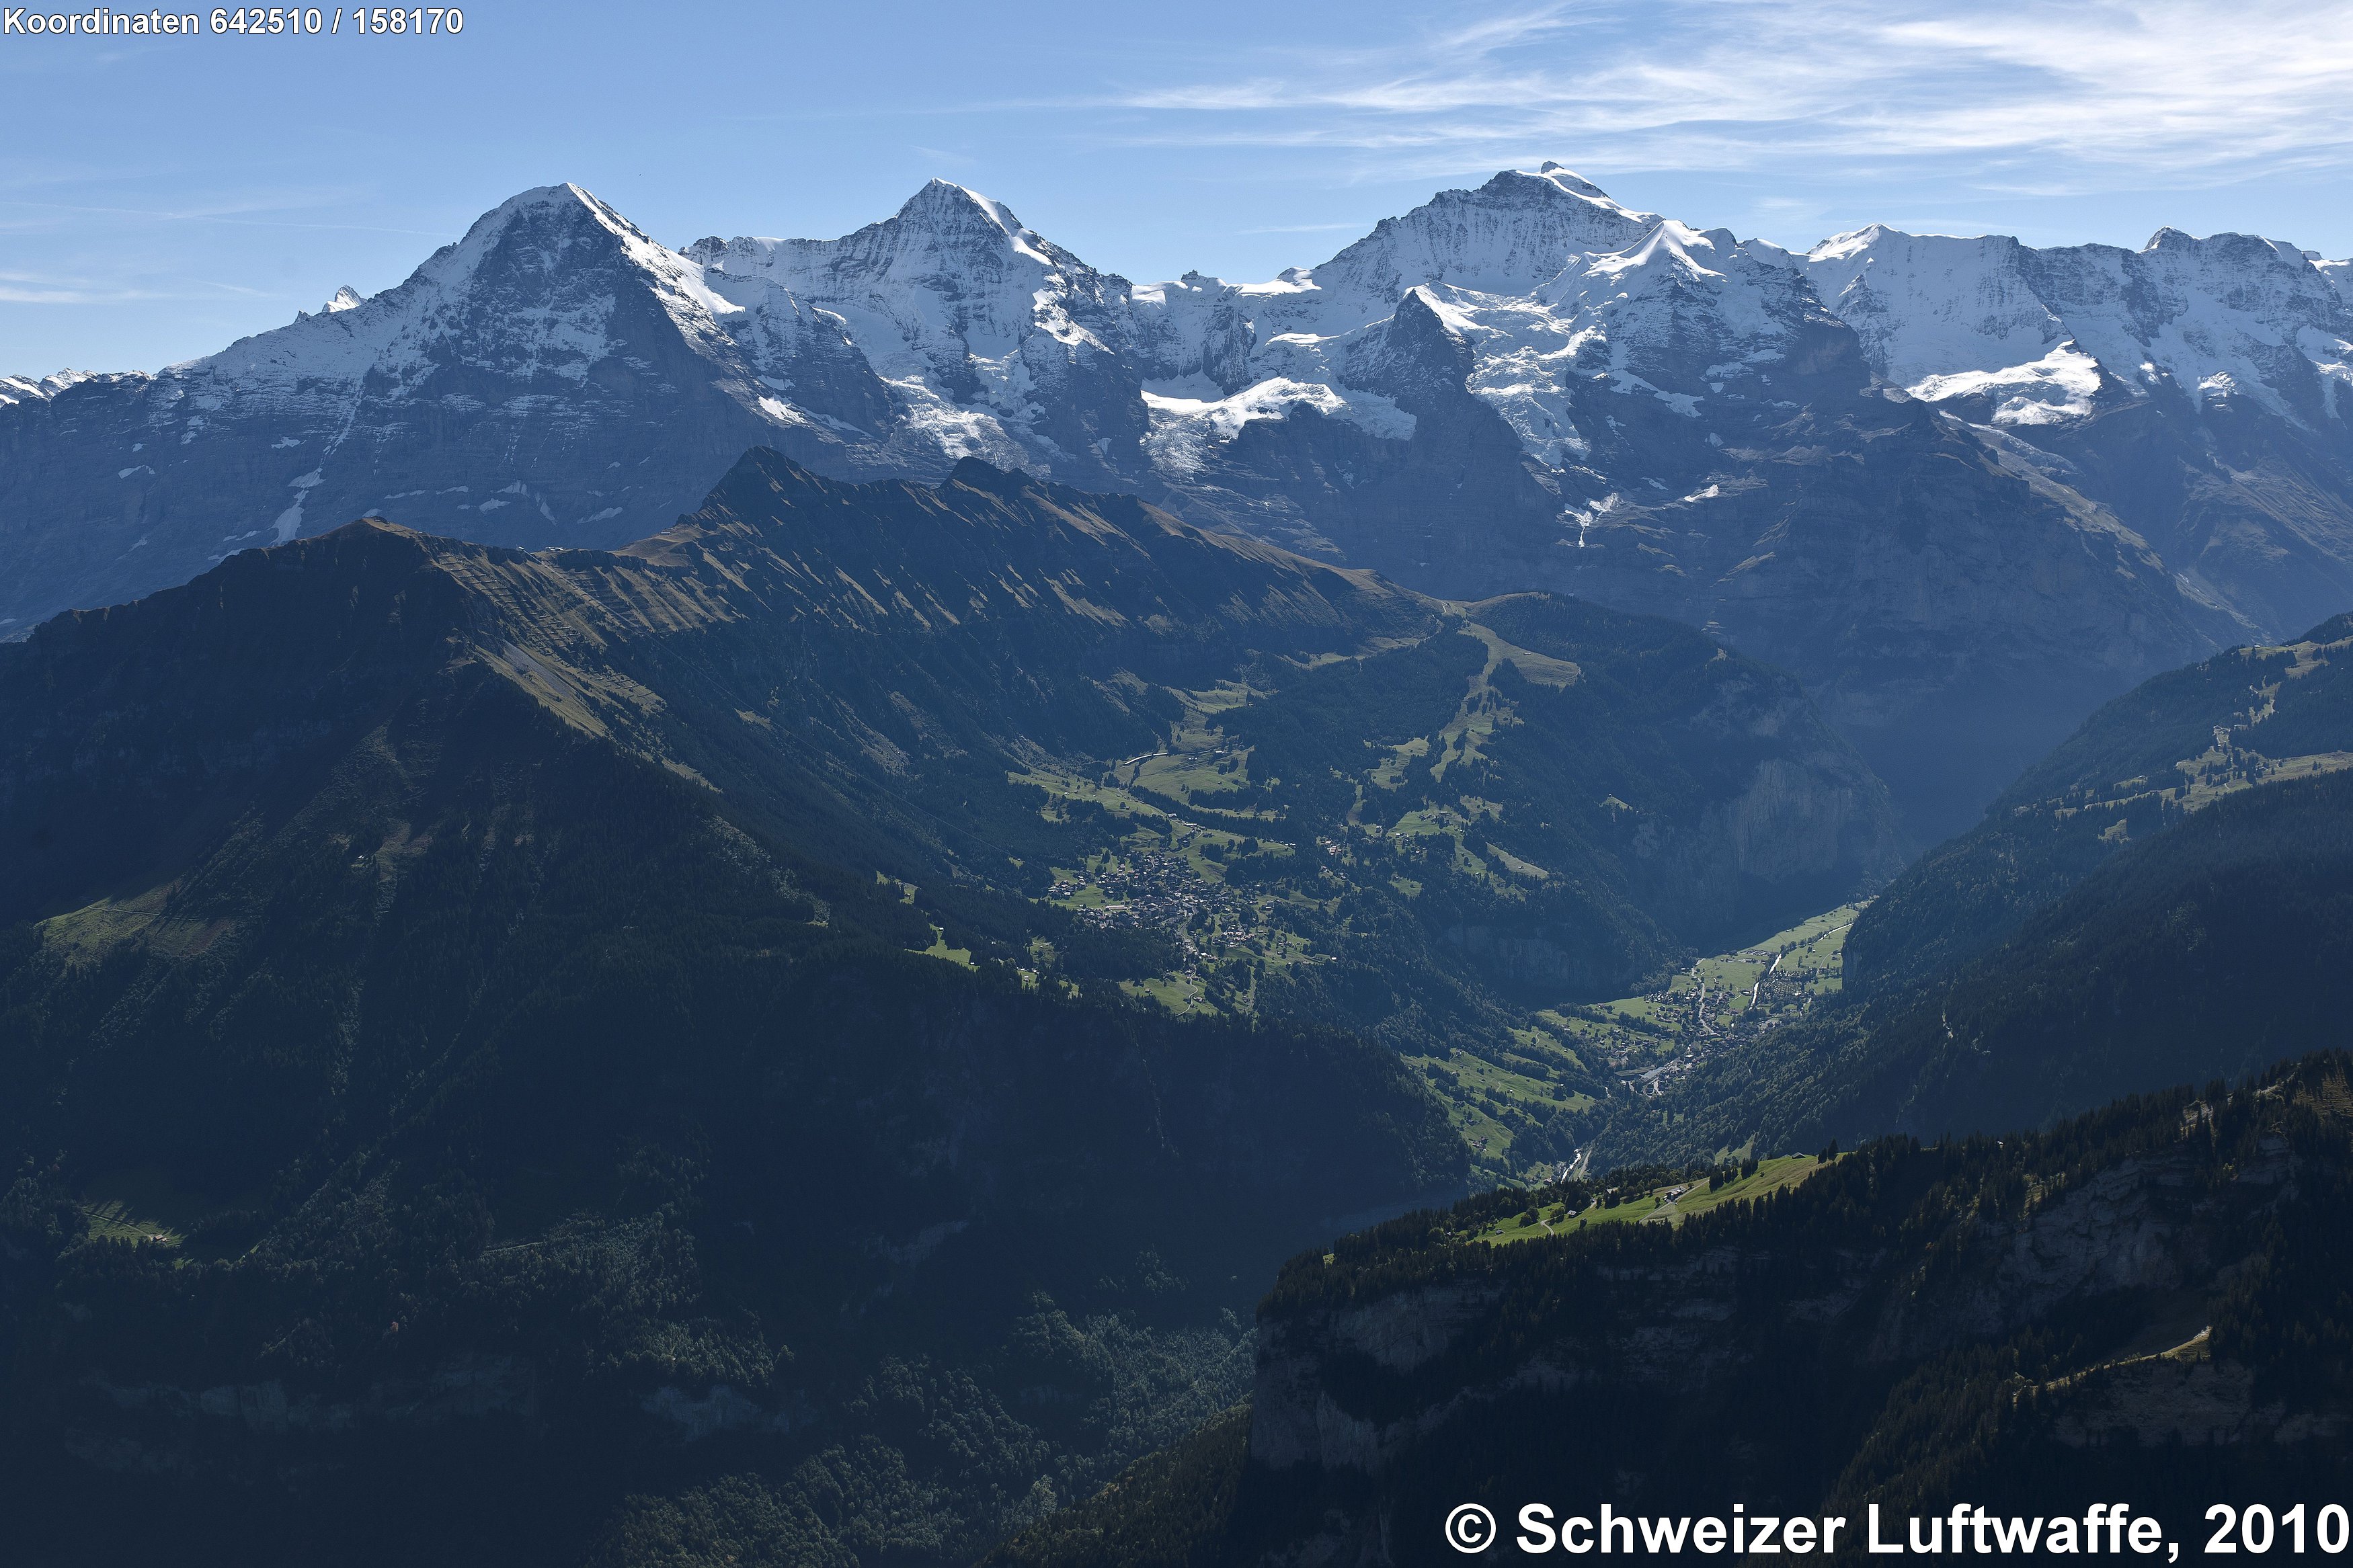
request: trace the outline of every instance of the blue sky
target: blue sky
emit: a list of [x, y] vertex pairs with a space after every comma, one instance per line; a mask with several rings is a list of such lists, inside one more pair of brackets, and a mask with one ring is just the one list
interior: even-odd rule
[[566, 179], [589, 186], [670, 245], [712, 233], [835, 235], [885, 215], [934, 174], [982, 189], [1097, 266], [1149, 279], [1196, 268], [1240, 279], [1319, 260], [1382, 217], [1500, 168], [1558, 158], [1631, 205], [1797, 246], [1863, 224], [2138, 246], [2157, 226], [2260, 232], [2341, 257], [2353, 252], [2353, 5], [2235, 0], [2078, 0], [2063, 5], [1865, 0], [1610, 0], [1495, 7], [1173, 0], [1155, 4], [543, 5], [480, 0], [458, 37], [56, 38], [0, 37], [0, 373], [151, 367], [209, 352], [320, 302], [342, 283], [376, 291], [514, 190]]

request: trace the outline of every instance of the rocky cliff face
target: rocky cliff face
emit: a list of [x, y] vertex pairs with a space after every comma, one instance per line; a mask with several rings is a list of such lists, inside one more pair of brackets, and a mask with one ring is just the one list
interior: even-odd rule
[[972, 455], [1008, 468], [1031, 468], [1068, 483], [1096, 486], [1145, 467], [1138, 444], [1145, 425], [1138, 365], [1129, 349], [1131, 306], [1126, 280], [1101, 273], [1022, 225], [1004, 205], [944, 181], [934, 180], [891, 217], [837, 240], [704, 239], [683, 253], [705, 269], [714, 288], [736, 294], [762, 284], [836, 321], [899, 402], [894, 421], [854, 420], [869, 429], [904, 434], [900, 461], [920, 470]]
[[[1493, 1279], [1432, 1284], [1301, 1317], [1275, 1316], [1262, 1334], [1252, 1407], [1251, 1463], [1272, 1472], [1298, 1467], [1382, 1476], [1410, 1463], [1417, 1448], [1454, 1423], [1476, 1424], [1479, 1409], [1519, 1394], [1573, 1400], [1581, 1389], [1607, 1382], [1662, 1400], [1693, 1399], [1739, 1375], [1759, 1351], [1749, 1282], [1794, 1259], [1737, 1244], [1704, 1250], [1687, 1248], [1599, 1267], [1593, 1279], [1610, 1297], [1609, 1325], [1599, 1333], [1567, 1334], [1522, 1358], [1495, 1363], [1482, 1380], [1451, 1387], [1435, 1405], [1349, 1398], [1339, 1369], [1366, 1366], [1398, 1381], [1468, 1353], [1516, 1299], [1510, 1285]], [[1830, 1261], [1780, 1312], [1846, 1343], [1867, 1365], [1908, 1366], [1969, 1342], [2003, 1339], [2048, 1318], [2063, 1303], [2174, 1290], [2212, 1279], [2219, 1236], [2189, 1194], [2190, 1163], [2180, 1158], [2122, 1161], [2023, 1216], [1979, 1219], [1967, 1233], [1968, 1265], [1925, 1294], [1886, 1289], [1903, 1265], [1894, 1255], [1860, 1250]], [[2277, 1142], [2236, 1179], [2256, 1194], [2276, 1188], [2289, 1175], [2284, 1142]]]
[[1576, 592], [1693, 622], [1797, 672], [1908, 807], [1915, 825], [1958, 822], [2067, 733], [2099, 700], [2221, 635], [2212, 613], [2185, 598], [2155, 550], [2107, 513], [1916, 403], [1880, 403], [1827, 426], [1800, 418], [1789, 434], [1818, 433], [1820, 441], [1763, 456], [1751, 475], [1646, 501], [1619, 498], [1580, 526], [1581, 548], [1561, 552], [1563, 578]]
[[[1767, 1203], [1669, 1224], [1609, 1223], [1567, 1238], [1463, 1244], [1516, 1198], [1398, 1222], [1291, 1265], [1265, 1307], [1241, 1496], [1224, 1539], [1231, 1561], [1376, 1563], [1443, 1561], [1439, 1524], [1453, 1503], [1485, 1501], [1506, 1525], [1525, 1500], [1590, 1517], [1606, 1500], [1623, 1515], [1685, 1512], [1860, 1513], [1865, 1502], [1936, 1508], [1966, 1494], [1994, 1511], [2065, 1510], [2069, 1489], [2157, 1448], [2200, 1455], [2189, 1469], [2244, 1479], [2333, 1462], [2348, 1427], [2341, 1384], [2283, 1382], [2272, 1296], [2252, 1282], [2302, 1255], [2291, 1241], [2343, 1200], [2342, 1069], [2318, 1061], [2216, 1104], [2179, 1093], [2118, 1108], [2048, 1135], [1952, 1147], [1873, 1145]], [[2165, 1512], [2168, 1500], [2136, 1494], [2140, 1510]]]

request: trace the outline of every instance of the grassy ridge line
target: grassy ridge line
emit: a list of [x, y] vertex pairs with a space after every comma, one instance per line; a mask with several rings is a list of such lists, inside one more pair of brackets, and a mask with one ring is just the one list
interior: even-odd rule
[[1462, 1239], [1490, 1245], [1510, 1245], [1552, 1236], [1569, 1236], [1602, 1225], [1636, 1223], [1677, 1225], [1731, 1203], [1752, 1200], [1796, 1187], [1820, 1171], [1824, 1163], [1816, 1155], [1794, 1155], [1760, 1161], [1757, 1169], [1711, 1190], [1705, 1173], [1660, 1181], [1622, 1194], [1613, 1205], [1596, 1196], [1576, 1208], [1574, 1199], [1535, 1206], [1470, 1231]]

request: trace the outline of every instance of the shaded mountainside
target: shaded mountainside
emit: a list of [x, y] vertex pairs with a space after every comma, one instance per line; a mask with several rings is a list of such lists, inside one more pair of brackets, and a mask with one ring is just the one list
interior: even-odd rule
[[1849, 985], [1864, 994], [1884, 991], [1985, 951], [2119, 850], [2232, 791], [2353, 765], [2353, 618], [2339, 616], [2285, 646], [2241, 647], [2151, 679], [2094, 714], [2073, 736], [2025, 773], [1989, 808], [1983, 823], [1910, 867], [1857, 922], [1847, 949]]
[[1095, 1500], [1045, 1520], [997, 1549], [991, 1564], [1433, 1563], [1456, 1560], [1440, 1528], [1455, 1504], [1482, 1501], [1514, 1536], [1522, 1503], [1544, 1501], [1554, 1516], [1715, 1514], [1846, 1516], [1841, 1547], [1857, 1554], [1865, 1507], [1925, 1516], [1965, 1497], [1997, 1517], [2079, 1513], [2086, 1497], [2127, 1497], [2179, 1542], [2203, 1540], [2209, 1499], [2323, 1496], [2353, 1439], [2346, 1263], [2330, 1239], [2353, 1215], [2353, 1100], [2345, 1056], [2332, 1053], [2246, 1083], [2137, 1098], [2042, 1132], [1926, 1147], [1902, 1139], [1875, 1142], [1769, 1196], [1673, 1222], [1621, 1223], [1497, 1245], [1477, 1238], [1515, 1205], [1592, 1203], [1583, 1184], [1537, 1194], [1506, 1193], [1400, 1219], [1293, 1260], [1261, 1309], [1261, 1342], [1247, 1426], [1228, 1416], [1130, 1472]]
[[2345, 616], [2287, 646], [2239, 648], [2153, 679], [2105, 707], [2004, 794], [1976, 829], [1922, 858], [1860, 913], [1845, 941], [1843, 998], [1791, 1026], [1760, 1033], [1665, 1081], [1653, 1102], [1616, 1106], [1596, 1146], [1603, 1158], [1683, 1156], [1755, 1145], [1777, 1151], [1898, 1130], [1924, 1136], [2035, 1125], [2168, 1082], [2244, 1074], [2291, 1054], [2347, 1042], [2353, 963], [2342, 939], [2353, 883], [2353, 697]]
[[1925, 1136], [2042, 1125], [2111, 1096], [2149, 1090], [2169, 1080], [2252, 1072], [2267, 1061], [2353, 1039], [2353, 775], [2341, 772], [2234, 792], [2110, 858], [1989, 952], [1846, 1007], [1767, 1034], [1699, 1064], [1651, 1101], [1620, 1105], [1596, 1145], [1602, 1159], [1750, 1147], [1781, 1150], [1897, 1129]]
[[1615, 506], [1581, 528], [1582, 549], [1560, 552], [1541, 581], [1612, 605], [1681, 618], [1799, 675], [1834, 724], [1887, 781], [1916, 840], [1933, 842], [1972, 823], [1984, 803], [2106, 699], [2155, 671], [2210, 651], [2234, 630], [2181, 595], [2162, 556], [2101, 509], [2011, 460], [1976, 433], [1923, 404], [1873, 399], [1835, 416], [1810, 407], [1752, 448], [1726, 448], [1750, 465], [1736, 477], [1716, 466], [1669, 476], [1678, 492]]
[[[364, 704], [448, 660], [525, 693], [565, 724], [715, 788], [736, 818], [816, 862], [898, 882], [948, 950], [1072, 984], [1106, 984], [1193, 1013], [1323, 1018], [1443, 1065], [1466, 1052], [1502, 1074], [1509, 1102], [1460, 1110], [1498, 1174], [1569, 1156], [1581, 1112], [1610, 1080], [1532, 1012], [1628, 993], [1696, 949], [1729, 945], [1869, 889], [1895, 870], [1895, 831], [1882, 789], [1788, 679], [1677, 626], [1531, 595], [1461, 606], [1181, 524], [1131, 500], [1086, 496], [968, 463], [939, 487], [841, 485], [756, 453], [678, 527], [620, 553], [522, 554], [431, 540], [378, 523], [229, 563], [185, 592], [55, 623], [15, 656], [41, 693], [14, 726], [22, 763], [6, 783], [32, 847], [11, 890], [20, 914], [65, 912], [100, 895], [149, 895], [108, 879], [204, 822], [216, 776], [275, 768], [331, 699]], [[280, 635], [312, 619], [338, 654], [318, 658]]]
[[[1462, 1184], [1480, 1113], [1350, 1025], [1522, 1074], [1518, 1163], [1564, 1156], [1592, 1070], [1527, 1023], [1530, 1006], [1671, 962], [1694, 937], [1884, 875], [1894, 837], [1883, 793], [1788, 680], [1675, 626], [1532, 596], [1467, 607], [972, 463], [938, 486], [838, 484], [757, 451], [680, 525], [626, 552], [527, 554], [366, 522], [230, 560], [185, 589], [52, 622], [0, 654], [0, 1085], [10, 1511], [39, 1561], [102, 1563], [220, 1548], [226, 1560], [664, 1562], [731, 1519], [799, 1561], [919, 1563], [965, 1558], [1230, 1404], [1247, 1388], [1248, 1304], [1276, 1259], [1319, 1235]], [[110, 1508], [127, 1483], [170, 1506]]]
[[[242, 734], [189, 712], [215, 756], [166, 755], [132, 788], [201, 775], [142, 859], [103, 868], [121, 895], [8, 933], [0, 1029], [6, 1091], [10, 1508], [18, 1551], [55, 1563], [200, 1557], [208, 1540], [236, 1561], [579, 1561], [642, 1507], [736, 1473], [780, 1511], [782, 1542], [819, 1560], [944, 1561], [1232, 1397], [1250, 1277], [1336, 1218], [1461, 1180], [1461, 1146], [1421, 1086], [1387, 1052], [1314, 1028], [1176, 1020], [1142, 1009], [1060, 998], [909, 952], [935, 936], [897, 889], [804, 859], [710, 790], [592, 736], [487, 661], [448, 658], [464, 622], [433, 615], [436, 574], [408, 572], [372, 637], [334, 651], [299, 622], [232, 602], [211, 629], [271, 626], [266, 659], [191, 638], [148, 645], [145, 659], [199, 662], [264, 719]], [[310, 548], [319, 552], [419, 554], [418, 542], [357, 530]], [[91, 749], [123, 759], [132, 657], [110, 660], [116, 730]], [[131, 652], [135, 615], [77, 660], [52, 647], [54, 676]], [[312, 678], [298, 696], [263, 679], [276, 658]], [[160, 1501], [127, 1513], [103, 1500], [126, 1483]]]
[[[2141, 1090], [2189, 1075], [2237, 1075], [2300, 1050], [2341, 1045], [2353, 1036], [2353, 775], [2269, 785], [2223, 801], [2114, 859], [1988, 954], [1827, 1023], [1796, 1031], [1775, 1053], [1746, 1065], [1771, 1109], [1743, 1107], [1758, 1128], [1785, 1126], [1799, 1146], [1820, 1129], [1852, 1137], [1859, 1129], [1896, 1128], [1930, 1133], [2039, 1124], [2108, 1095]], [[1775, 1067], [1791, 1081], [1764, 1089]], [[1741, 1079], [1692, 1089], [1719, 1092]]]

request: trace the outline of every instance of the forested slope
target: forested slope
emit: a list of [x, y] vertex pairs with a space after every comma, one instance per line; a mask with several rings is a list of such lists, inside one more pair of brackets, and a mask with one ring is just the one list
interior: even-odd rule
[[1263, 1341], [1247, 1432], [1229, 1417], [1129, 1472], [1113, 1490], [1018, 1534], [987, 1561], [1063, 1568], [1292, 1561], [1440, 1563], [1456, 1559], [1440, 1527], [1458, 1504], [1485, 1503], [1511, 1537], [1526, 1501], [1591, 1521], [1607, 1501], [1622, 1516], [1845, 1516], [1841, 1550], [1857, 1550], [1866, 1507], [1930, 1515], [1962, 1499], [1998, 1518], [2081, 1514], [2085, 1499], [2123, 1499], [2194, 1551], [2211, 1500], [2316, 1500], [2343, 1475], [2348, 1424], [2348, 1275], [2336, 1236], [2353, 1215], [2353, 1094], [2342, 1053], [2310, 1058], [2239, 1085], [2138, 1096], [2043, 1131], [1934, 1144], [1887, 1139], [1837, 1158], [1792, 1188], [1696, 1215], [1491, 1239], [1513, 1205], [1584, 1207], [1601, 1195], [1583, 1184], [1493, 1196], [1395, 1221], [1293, 1260], [1260, 1310]]
[[[1463, 606], [1185, 526], [1148, 508], [965, 465], [940, 486], [841, 485], [756, 451], [688, 519], [628, 552], [530, 553], [438, 540], [373, 521], [229, 561], [183, 589], [47, 624], [0, 663], [0, 1160], [9, 1175], [0, 1289], [11, 1515], [45, 1561], [656, 1562], [718, 1520], [810, 1562], [954, 1562], [1234, 1401], [1248, 1384], [1249, 1305], [1280, 1257], [1337, 1228], [1463, 1187], [1480, 1115], [1399, 1051], [1475, 1053], [1522, 1088], [1512, 1165], [1564, 1156], [1594, 1068], [1528, 1026], [1531, 1008], [1672, 963], [1694, 936], [1851, 892], [1886, 869], [1894, 837], [1883, 791], [1787, 680], [1682, 628], [1535, 597]], [[161, 1489], [155, 1510], [107, 1506], [131, 1477]]]

